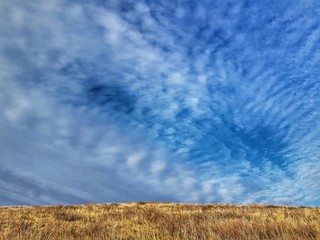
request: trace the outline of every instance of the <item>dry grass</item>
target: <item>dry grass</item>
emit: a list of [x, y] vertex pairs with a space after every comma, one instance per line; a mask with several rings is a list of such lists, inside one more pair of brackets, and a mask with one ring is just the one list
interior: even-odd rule
[[301, 239], [320, 239], [320, 208], [266, 206], [262, 205], [237, 206], [229, 205], [202, 205], [159, 203], [130, 203], [126, 204], [106, 204], [102, 205], [92, 204], [76, 206], [28, 207], [0, 207], [0, 239], [9, 240], [13, 239], [48, 240], [98, 239], [129, 240], [133, 239], [142, 240], [148, 239], [175, 240], [179, 239], [188, 240], [202, 240], [215, 239], [219, 240], [238, 239], [286, 239], [290, 240]]

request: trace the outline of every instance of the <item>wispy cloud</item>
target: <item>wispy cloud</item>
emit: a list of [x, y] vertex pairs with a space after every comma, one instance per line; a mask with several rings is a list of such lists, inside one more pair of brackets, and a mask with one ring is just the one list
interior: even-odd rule
[[202, 1], [184, 3], [165, 1], [156, 2], [142, 1], [135, 2], [119, 1], [80, 3], [59, 0], [19, 3], [15, 1], [5, 1], [0, 4], [1, 35], [0, 78], [0, 146], [1, 174], [0, 191], [4, 193], [0, 200], [1, 204], [66, 203], [145, 200], [160, 201], [213, 202], [244, 203], [254, 202], [319, 205], [319, 143], [320, 129], [318, 124], [320, 99], [317, 62], [320, 55], [316, 47], [319, 40], [319, 21], [315, 12], [320, 8], [316, 3], [296, 3], [297, 7], [289, 2], [251, 3], [244, 1], [227, 1], [219, 4]]

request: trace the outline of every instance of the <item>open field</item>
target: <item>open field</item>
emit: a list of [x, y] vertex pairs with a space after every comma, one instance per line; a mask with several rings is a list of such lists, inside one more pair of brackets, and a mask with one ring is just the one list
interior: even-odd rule
[[140, 240], [153, 239], [166, 240], [189, 239], [196, 240], [219, 239], [223, 240], [232, 239], [286, 239], [290, 240], [301, 239], [320, 239], [320, 208], [266, 206], [262, 205], [236, 206], [232, 205], [203, 205], [160, 203], [129, 203], [125, 204], [93, 204], [73, 206], [27, 207], [0, 207], [0, 239], [6, 240], [17, 239], [28, 239], [32, 240], [49, 239], [57, 240], [90, 239], [99, 239], [128, 240], [135, 239]]

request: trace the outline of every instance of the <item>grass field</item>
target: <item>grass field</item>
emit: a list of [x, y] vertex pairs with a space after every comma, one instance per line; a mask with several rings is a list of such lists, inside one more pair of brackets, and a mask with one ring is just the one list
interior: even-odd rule
[[232, 239], [286, 239], [290, 240], [301, 239], [320, 239], [320, 208], [270, 206], [258, 205], [239, 206], [231, 205], [203, 205], [160, 203], [129, 203], [125, 204], [93, 204], [73, 206], [27, 207], [0, 207], [0, 239], [7, 240], [15, 239], [46, 240], [100, 239], [127, 240], [135, 239], [140, 240], [152, 239], [167, 240], [196, 240], [219, 239], [223, 240]]

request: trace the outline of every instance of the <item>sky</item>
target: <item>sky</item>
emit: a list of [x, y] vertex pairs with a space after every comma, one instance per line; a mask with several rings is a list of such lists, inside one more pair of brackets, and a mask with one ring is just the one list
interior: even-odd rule
[[320, 2], [316, 0], [268, 0], [178, 0], [108, 0], [34, 0], [30, 1], [1, 0], [0, 8], [0, 205], [36, 205], [152, 201], [243, 204], [256, 203], [270, 204], [320, 206], [320, 17]]

